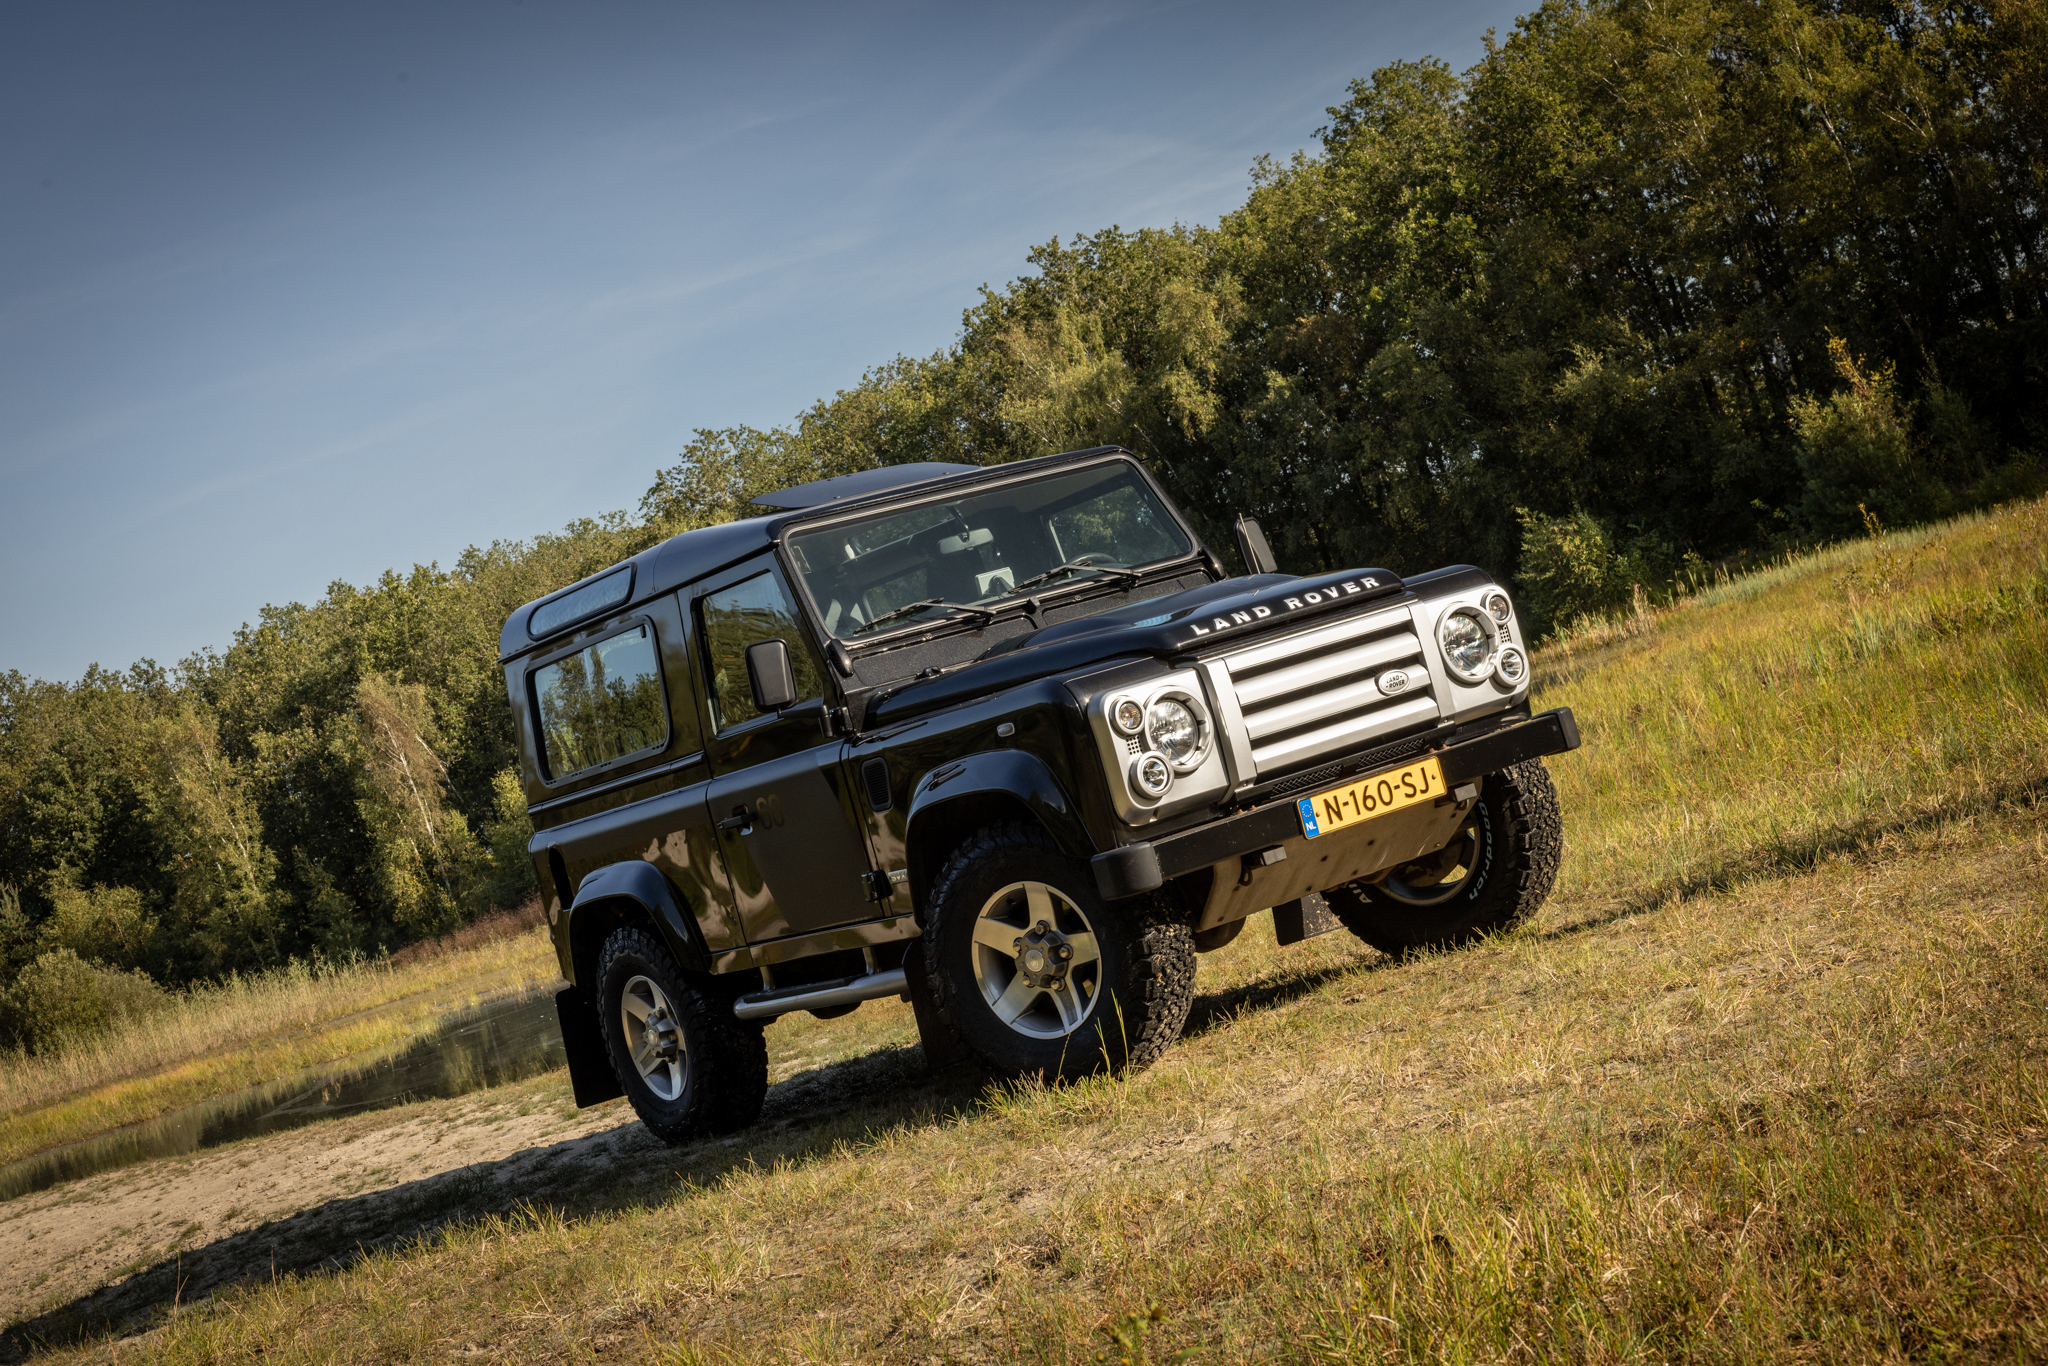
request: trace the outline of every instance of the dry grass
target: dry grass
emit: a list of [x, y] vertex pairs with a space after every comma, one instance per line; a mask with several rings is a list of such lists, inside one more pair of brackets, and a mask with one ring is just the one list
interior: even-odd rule
[[452, 1008], [558, 979], [558, 967], [545, 932], [527, 931], [454, 948], [400, 967], [377, 963], [320, 972], [300, 965], [182, 994], [142, 1026], [45, 1056], [0, 1055], [0, 1163], [258, 1083], [375, 1049], [400, 1046], [430, 1028]]
[[[1263, 925], [1204, 962], [1198, 1011], [1183, 1042], [1146, 1074], [1049, 1090], [913, 1082], [906, 1063], [907, 1011], [891, 1006], [771, 1030], [779, 1068], [769, 1122], [740, 1138], [676, 1149], [647, 1184], [591, 1194], [565, 1178], [516, 1212], [459, 1218], [425, 1240], [370, 1251], [346, 1270], [279, 1277], [180, 1311], [118, 1356], [172, 1361], [616, 1358], [680, 1362], [999, 1361], [1516, 1361], [1992, 1360], [2048, 1354], [2048, 815], [2043, 803], [2044, 509], [2038, 505], [1948, 528], [1913, 547], [1865, 543], [1751, 593], [1652, 616], [1635, 630], [1544, 655], [1545, 702], [1577, 707], [1588, 747], [1552, 765], [1565, 797], [1571, 851], [1558, 894], [1537, 924], [1469, 951], [1395, 965], [1337, 934], [1281, 951]], [[785, 1099], [798, 1088], [838, 1096], [829, 1119], [804, 1119]]]

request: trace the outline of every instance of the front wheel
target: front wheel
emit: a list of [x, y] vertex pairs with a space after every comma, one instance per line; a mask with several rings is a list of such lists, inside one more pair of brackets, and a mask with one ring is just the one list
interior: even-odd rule
[[669, 1145], [746, 1128], [759, 1118], [767, 1083], [767, 1058], [761, 1023], [737, 1020], [730, 1004], [681, 971], [665, 948], [649, 932], [622, 928], [605, 941], [598, 972], [600, 1018], [613, 1068], [630, 1102], [650, 1131]]
[[1192, 1002], [1195, 961], [1190, 927], [1147, 897], [1104, 904], [1087, 863], [1063, 854], [1042, 829], [1000, 825], [980, 832], [955, 852], [933, 884], [924, 940], [927, 972], [941, 1019], [957, 1040], [998, 1074], [1072, 1079], [1102, 1070], [1115, 1072], [1149, 1065], [1179, 1036]]
[[1522, 923], [1541, 907], [1553, 887], [1562, 851], [1562, 818], [1557, 793], [1541, 760], [1531, 759], [1486, 777], [1460, 828], [1442, 851], [1392, 869], [1377, 883], [1357, 883], [1325, 893], [1330, 909], [1354, 935], [1391, 956], [1401, 957], [1420, 950], [1456, 947]]

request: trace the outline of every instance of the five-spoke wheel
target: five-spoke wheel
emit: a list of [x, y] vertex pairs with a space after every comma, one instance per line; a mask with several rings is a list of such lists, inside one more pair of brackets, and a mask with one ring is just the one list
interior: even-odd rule
[[683, 1094], [689, 1062], [681, 1028], [668, 998], [659, 985], [644, 975], [634, 975], [624, 986], [621, 996], [621, 1021], [629, 1056], [649, 1090], [659, 1099], [673, 1102]]
[[649, 1129], [669, 1143], [747, 1127], [758, 1117], [766, 1090], [766, 1054], [761, 1025], [737, 1020], [728, 995], [716, 992], [710, 979], [682, 972], [665, 947], [648, 930], [628, 928], [615, 931], [606, 942], [598, 964], [599, 1012], [613, 1069], [628, 1098]]
[[1102, 957], [1089, 917], [1057, 888], [1040, 881], [1020, 881], [1001, 888], [984, 903], [973, 927], [973, 974], [977, 988], [997, 1019], [1014, 1031], [1034, 1039], [1057, 1039], [1080, 1027], [1094, 1010], [1102, 988]]
[[1104, 904], [1087, 863], [1064, 852], [1041, 827], [1005, 824], [979, 831], [953, 853], [932, 885], [925, 921], [925, 967], [933, 1004], [952, 1036], [997, 1073], [1070, 1077], [1149, 1064], [1179, 1033], [1191, 1004], [1194, 967], [1192, 937], [1185, 916], [1147, 896]]

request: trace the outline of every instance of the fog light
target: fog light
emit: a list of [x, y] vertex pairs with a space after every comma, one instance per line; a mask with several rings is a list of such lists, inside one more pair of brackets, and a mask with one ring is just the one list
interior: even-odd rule
[[1527, 672], [1526, 660], [1519, 650], [1511, 646], [1502, 651], [1496, 662], [1496, 671], [1499, 678], [1508, 684], [1519, 686], [1523, 681]]
[[1167, 760], [1159, 754], [1146, 754], [1134, 761], [1130, 771], [1133, 787], [1144, 796], [1155, 800], [1164, 795], [1172, 782], [1173, 775]]

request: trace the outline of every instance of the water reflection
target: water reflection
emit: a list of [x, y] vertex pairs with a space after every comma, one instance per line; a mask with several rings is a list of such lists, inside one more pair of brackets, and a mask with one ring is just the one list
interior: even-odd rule
[[32, 1156], [0, 1169], [0, 1202], [138, 1162], [187, 1153], [347, 1114], [433, 1098], [457, 1096], [518, 1080], [563, 1065], [564, 1053], [552, 993], [545, 992], [497, 1002], [447, 1018], [432, 1033], [400, 1052], [367, 1063], [315, 1071], [253, 1087]]

